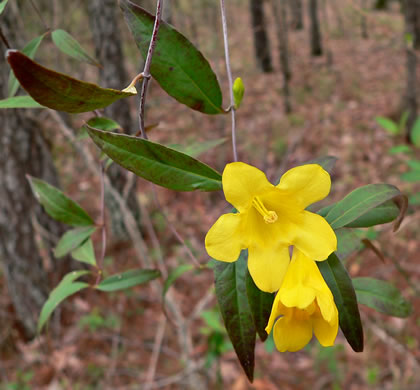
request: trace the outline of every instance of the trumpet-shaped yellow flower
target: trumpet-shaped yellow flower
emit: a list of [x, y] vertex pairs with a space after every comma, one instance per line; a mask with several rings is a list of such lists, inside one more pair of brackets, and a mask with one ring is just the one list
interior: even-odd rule
[[294, 250], [293, 256], [281, 287], [275, 298], [266, 331], [270, 333], [274, 325], [273, 337], [277, 348], [280, 352], [289, 351], [293, 352], [301, 349], [311, 340], [313, 332], [322, 346], [333, 346], [338, 330], [338, 312], [331, 292], [324, 280], [315, 262], [300, 251]]
[[270, 183], [263, 172], [256, 168], [241, 162], [237, 162], [226, 165], [221, 179], [226, 200], [237, 209], [238, 213], [224, 214], [216, 221], [207, 234], [205, 241], [206, 250], [211, 257], [217, 260], [228, 262], [236, 261], [242, 249], [248, 249], [248, 268], [257, 286], [263, 291], [272, 292], [279, 290], [290, 259], [288, 247], [293, 245], [309, 257], [318, 260], [324, 260], [336, 249], [337, 241], [333, 230], [323, 217], [305, 210], [307, 206], [326, 197], [330, 191], [331, 183], [329, 174], [319, 165], [311, 164], [295, 167], [284, 174], [276, 187]]

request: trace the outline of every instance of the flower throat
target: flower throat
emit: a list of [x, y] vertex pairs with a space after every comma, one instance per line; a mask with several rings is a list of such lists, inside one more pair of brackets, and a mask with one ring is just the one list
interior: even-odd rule
[[274, 223], [277, 221], [278, 217], [275, 211], [271, 211], [267, 210], [267, 209], [262, 202], [259, 197], [255, 197], [252, 202], [252, 204], [257, 211], [263, 216], [265, 223], [269, 224]]

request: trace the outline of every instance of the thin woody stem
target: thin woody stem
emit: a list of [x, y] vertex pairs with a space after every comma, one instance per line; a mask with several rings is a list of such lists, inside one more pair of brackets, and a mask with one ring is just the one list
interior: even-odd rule
[[8, 49], [12, 48], [11, 47], [1, 28], [0, 26], [0, 38], [3, 42], [4, 44], [7, 48]]
[[30, 0], [30, 2], [32, 6], [35, 11], [41, 22], [44, 26], [45, 30], [50, 30], [41, 13], [36, 5], [33, 0]]
[[140, 133], [142, 138], [147, 139], [144, 123], [144, 113], [146, 98], [147, 91], [150, 78], [151, 78], [150, 69], [152, 59], [156, 44], [157, 38], [162, 16], [162, 12], [164, 4], [164, 0], [158, 0], [157, 5], [155, 21], [152, 36], [149, 47], [148, 52], [145, 63], [143, 73], [144, 81], [143, 79], [141, 94], [139, 108], [139, 127]]
[[230, 97], [231, 125], [232, 123], [232, 137], [233, 157], [235, 162], [238, 161], [237, 151], [236, 144], [236, 124], [235, 107], [233, 91], [233, 82], [230, 64], [230, 60], [228, 42], [228, 35], [226, 17], [225, 4], [224, 0], [220, 0], [221, 11], [223, 31], [224, 40], [225, 58], [227, 74], [229, 83]]

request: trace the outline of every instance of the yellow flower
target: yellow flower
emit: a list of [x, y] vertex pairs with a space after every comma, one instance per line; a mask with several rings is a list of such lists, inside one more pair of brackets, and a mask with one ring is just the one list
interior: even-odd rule
[[322, 346], [333, 346], [338, 330], [338, 312], [331, 292], [324, 280], [314, 260], [310, 259], [301, 252], [295, 249], [282, 285], [275, 298], [266, 331], [270, 333], [275, 321], [273, 337], [277, 348], [280, 352], [290, 351], [294, 352], [303, 348], [311, 339], [313, 332]]
[[337, 241], [333, 230], [323, 217], [305, 210], [307, 206], [326, 197], [330, 191], [331, 183], [329, 174], [319, 165], [311, 164], [295, 167], [284, 174], [276, 187], [270, 183], [263, 172], [256, 168], [241, 162], [227, 164], [224, 170], [222, 180], [225, 199], [237, 209], [238, 213], [224, 214], [216, 221], [207, 234], [205, 241], [206, 250], [211, 257], [219, 261], [232, 262], [237, 260], [242, 249], [248, 249], [248, 268], [256, 284], [261, 290], [269, 292], [277, 291], [280, 287], [290, 259], [288, 247], [293, 245], [309, 257], [318, 260], [324, 260], [336, 249]]

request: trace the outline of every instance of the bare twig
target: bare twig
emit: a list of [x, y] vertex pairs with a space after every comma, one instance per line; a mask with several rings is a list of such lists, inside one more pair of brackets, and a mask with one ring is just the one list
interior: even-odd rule
[[152, 388], [157, 366], [158, 361], [161, 349], [164, 336], [167, 319], [162, 313], [160, 318], [154, 341], [154, 345], [148, 369], [144, 387], [144, 390], [149, 390]]
[[228, 37], [226, 17], [225, 4], [224, 0], [220, 0], [221, 13], [223, 30], [224, 41], [225, 57], [227, 74], [229, 83], [231, 120], [232, 128], [232, 138], [233, 158], [235, 162], [238, 161], [237, 151], [236, 144], [236, 128], [235, 105], [233, 91], [233, 82], [230, 64], [230, 60], [228, 42]]
[[10, 49], [11, 47], [1, 28], [0, 26], [0, 38], [3, 42], [7, 49]]
[[49, 28], [44, 19], [41, 13], [37, 7], [33, 0], [30, 0], [30, 2], [32, 6], [39, 18], [45, 29], [45, 30], [49, 30]]
[[150, 70], [151, 63], [156, 43], [159, 27], [161, 22], [162, 12], [164, 4], [164, 0], [158, 0], [157, 3], [155, 22], [149, 47], [148, 52], [145, 63], [143, 72], [142, 72], [144, 80], [143, 80], [140, 100], [139, 109], [139, 130], [142, 138], [148, 139], [147, 138], [144, 125], [144, 113], [147, 91], [149, 81], [151, 77]]

